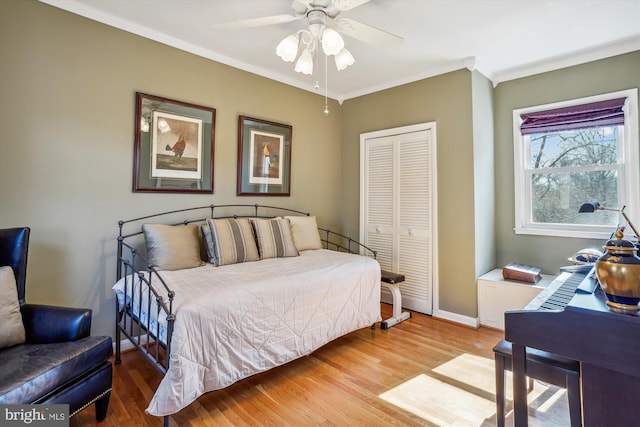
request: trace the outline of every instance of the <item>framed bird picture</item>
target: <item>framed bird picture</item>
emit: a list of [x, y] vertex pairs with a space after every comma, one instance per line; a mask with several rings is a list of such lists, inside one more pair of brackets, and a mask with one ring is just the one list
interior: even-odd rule
[[215, 124], [216, 110], [212, 108], [136, 92], [136, 101], [133, 192], [205, 193], [213, 194], [213, 176], [215, 136]]
[[239, 116], [238, 135], [238, 157], [237, 196], [290, 196], [291, 158], [292, 132], [292, 126], [261, 119], [244, 116]]

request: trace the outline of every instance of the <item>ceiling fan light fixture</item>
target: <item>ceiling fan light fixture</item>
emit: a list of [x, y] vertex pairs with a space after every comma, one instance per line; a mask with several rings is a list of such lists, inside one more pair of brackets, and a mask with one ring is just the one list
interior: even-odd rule
[[343, 48], [336, 54], [334, 58], [336, 67], [339, 71], [343, 70], [354, 63], [355, 60], [351, 53], [345, 48]]
[[295, 66], [295, 71], [302, 73], [306, 75], [312, 75], [313, 71], [313, 57], [309, 49], [305, 49], [300, 56]]
[[289, 35], [280, 42], [277, 47], [276, 50], [277, 55], [283, 60], [287, 62], [293, 62], [297, 56], [298, 50], [299, 41], [297, 35]]
[[344, 47], [344, 41], [340, 34], [336, 31], [331, 28], [325, 28], [322, 34], [322, 45], [324, 53], [329, 56], [338, 54]]
[[[292, 13], [241, 20], [225, 24], [215, 25], [217, 29], [223, 30], [247, 28], [286, 23], [301, 20], [305, 20], [308, 26], [281, 40], [276, 47], [276, 53], [283, 61], [295, 63], [294, 71], [313, 76], [314, 62], [320, 61], [320, 56], [324, 53], [325, 101], [325, 114], [329, 113], [327, 102], [328, 96], [327, 65], [329, 56], [333, 56], [338, 71], [344, 70], [355, 62], [353, 55], [345, 48], [345, 43], [342, 34], [346, 35], [375, 46], [391, 48], [397, 46], [403, 41], [402, 37], [387, 32], [350, 18], [337, 18], [342, 11], [348, 11], [367, 3], [372, 0], [293, 0], [291, 8]], [[319, 84], [316, 78], [315, 89], [319, 90]], [[140, 127], [144, 129], [142, 122]]]

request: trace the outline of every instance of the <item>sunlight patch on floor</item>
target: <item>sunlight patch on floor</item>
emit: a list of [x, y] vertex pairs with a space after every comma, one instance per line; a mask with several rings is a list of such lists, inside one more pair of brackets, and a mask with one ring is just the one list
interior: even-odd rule
[[[473, 427], [495, 425], [495, 360], [469, 354], [462, 354], [434, 368], [430, 373], [421, 374], [379, 395], [384, 400], [438, 426]], [[566, 408], [566, 391], [534, 380], [534, 388], [528, 394], [531, 426], [545, 426], [559, 425], [549, 420], [554, 418], [568, 421], [568, 412]], [[505, 380], [507, 404], [507, 425], [513, 425], [512, 400], [512, 372], [507, 372]]]
[[481, 426], [487, 418], [492, 417], [495, 413], [495, 403], [471, 393], [424, 374], [421, 374], [380, 395], [380, 398], [394, 405], [402, 408], [432, 423], [442, 426]]
[[[493, 395], [495, 394], [495, 360], [464, 353], [447, 362], [446, 362], [433, 369], [433, 372], [454, 380], [471, 386]], [[510, 394], [507, 394], [507, 399], [511, 398]]]

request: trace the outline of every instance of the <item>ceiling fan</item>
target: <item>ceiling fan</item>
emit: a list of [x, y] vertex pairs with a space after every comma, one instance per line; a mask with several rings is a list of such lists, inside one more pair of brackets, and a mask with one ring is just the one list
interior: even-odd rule
[[281, 41], [276, 50], [277, 54], [285, 61], [292, 62], [297, 58], [295, 70], [307, 74], [313, 74], [313, 58], [320, 44], [326, 56], [335, 56], [335, 62], [339, 71], [354, 63], [354, 59], [350, 52], [344, 48], [344, 41], [339, 34], [343, 34], [377, 47], [386, 48], [394, 48], [402, 42], [403, 38], [350, 18], [344, 17], [338, 17], [341, 12], [351, 10], [368, 2], [371, 0], [293, 0], [291, 8], [293, 13], [235, 21], [214, 26], [216, 30], [231, 30], [281, 24], [306, 19], [308, 24], [308, 30], [301, 30]]

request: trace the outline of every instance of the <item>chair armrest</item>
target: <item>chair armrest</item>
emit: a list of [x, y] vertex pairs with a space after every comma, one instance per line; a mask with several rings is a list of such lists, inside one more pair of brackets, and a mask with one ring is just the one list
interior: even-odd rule
[[26, 334], [26, 343], [49, 343], [73, 341], [90, 336], [92, 312], [92, 309], [63, 307], [32, 304], [23, 304], [21, 307], [21, 312]]

